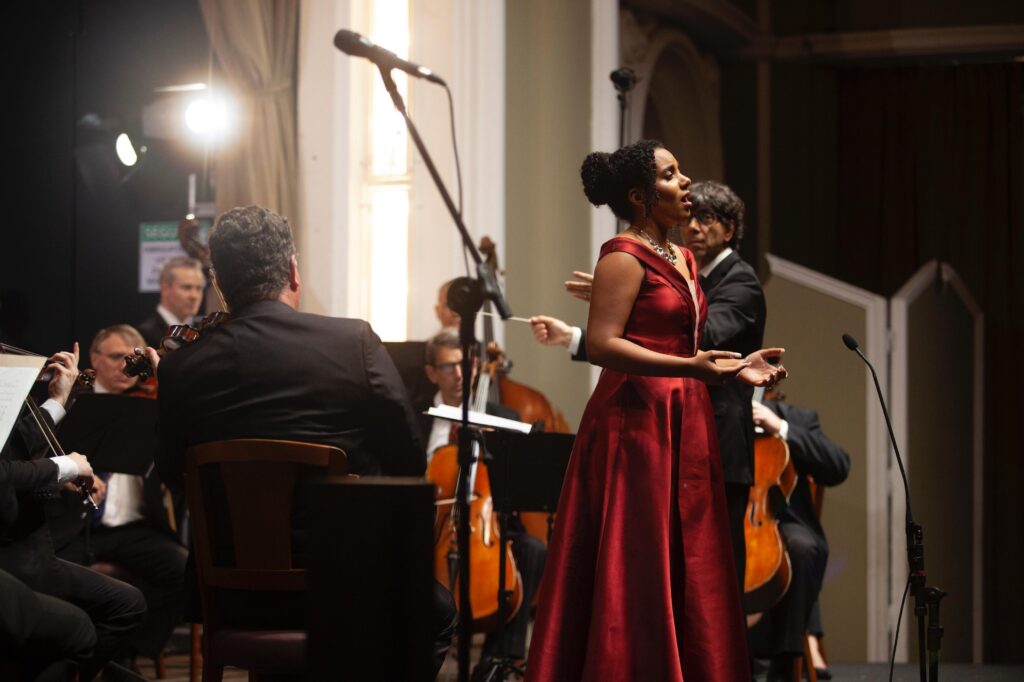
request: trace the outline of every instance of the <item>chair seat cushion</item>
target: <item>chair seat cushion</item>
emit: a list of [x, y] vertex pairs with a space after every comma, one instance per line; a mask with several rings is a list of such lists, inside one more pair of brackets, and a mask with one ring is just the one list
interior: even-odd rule
[[306, 666], [306, 632], [301, 630], [265, 630], [223, 629], [213, 633], [208, 650], [215, 664], [233, 666], [256, 672], [271, 673], [303, 673]]

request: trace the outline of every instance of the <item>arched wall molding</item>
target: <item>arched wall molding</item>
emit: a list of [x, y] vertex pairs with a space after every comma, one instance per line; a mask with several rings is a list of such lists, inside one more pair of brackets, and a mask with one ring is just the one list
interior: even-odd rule
[[700, 130], [698, 148], [700, 179], [724, 179], [724, 168], [720, 122], [720, 73], [716, 60], [700, 51], [686, 33], [677, 29], [661, 27], [655, 20], [639, 16], [624, 9], [620, 13], [620, 27], [623, 65], [633, 69], [640, 78], [630, 96], [631, 111], [627, 136], [628, 141], [640, 139], [644, 136], [644, 123], [659, 64], [663, 59], [673, 58], [682, 63], [685, 73], [679, 82], [690, 85], [673, 96], [692, 99], [694, 105], [681, 110], [680, 117], [671, 119], [678, 134], [670, 136], [675, 140], [685, 136], [684, 130]]

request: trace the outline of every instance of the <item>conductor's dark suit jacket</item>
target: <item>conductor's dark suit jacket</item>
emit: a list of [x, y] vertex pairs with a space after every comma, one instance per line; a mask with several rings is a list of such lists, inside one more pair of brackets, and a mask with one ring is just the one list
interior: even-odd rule
[[[699, 279], [707, 300], [708, 312], [700, 343], [701, 350], [717, 349], [737, 352], [745, 356], [762, 348], [766, 315], [766, 305], [762, 288], [754, 270], [734, 251], [706, 276]], [[754, 436], [751, 400], [754, 388], [740, 381], [731, 381], [723, 386], [707, 386], [714, 411], [725, 482], [749, 485], [753, 484], [753, 446]]]
[[[766, 314], [766, 305], [762, 288], [754, 270], [735, 251], [728, 256], [706, 277], [700, 277], [700, 284], [707, 298], [708, 313], [701, 337], [700, 350], [724, 350], [738, 352], [745, 356], [762, 348]], [[754, 388], [739, 381], [732, 381], [723, 386], [708, 386], [714, 411], [724, 478], [727, 483], [749, 485], [753, 484], [753, 445], [754, 437], [751, 401]], [[587, 360], [585, 332], [574, 360]]]
[[414, 415], [398, 372], [371, 326], [363, 320], [334, 318], [300, 312], [278, 301], [262, 300], [231, 314], [231, 319], [203, 335], [197, 342], [168, 354], [158, 366], [160, 443], [155, 464], [167, 486], [183, 488], [184, 451], [192, 445], [219, 440], [243, 438], [285, 439], [332, 445], [347, 452], [349, 473], [420, 476], [425, 471], [425, 454]]

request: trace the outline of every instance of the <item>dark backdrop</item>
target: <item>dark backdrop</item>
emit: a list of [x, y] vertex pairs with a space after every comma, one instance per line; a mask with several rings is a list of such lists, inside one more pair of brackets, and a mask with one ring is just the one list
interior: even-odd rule
[[[963, 64], [940, 60], [917, 63], [902, 61], [869, 65], [788, 63], [772, 66], [772, 253], [889, 298], [924, 264], [934, 258], [948, 263], [959, 273], [985, 314], [985, 419], [984, 452], [985, 556], [984, 561], [985, 661], [1022, 663], [1024, 651], [1017, 642], [1017, 623], [1024, 606], [1018, 568], [1024, 558], [1024, 476], [1018, 430], [1024, 412], [1015, 357], [1024, 342], [1024, 276], [1013, 270], [1024, 261], [1024, 111], [1023, 104], [1024, 64], [1017, 62]], [[751, 160], [730, 143], [731, 128], [744, 123], [744, 102], [752, 107], [751, 65], [731, 64], [723, 71], [723, 92], [746, 93], [747, 99], [722, 100], [728, 181], [746, 189], [752, 206], [758, 190]], [[744, 245], [745, 257], [755, 258], [753, 240]], [[941, 542], [941, 529], [931, 529], [930, 542]], [[935, 453], [937, 464], [959, 453]]]
[[105, 172], [96, 151], [85, 149], [97, 136], [76, 124], [88, 112], [114, 122], [140, 139], [142, 107], [161, 96], [155, 87], [207, 80], [209, 45], [197, 3], [174, 0], [78, 0], [70, 2], [27, 3], [19, 10], [20, 20], [4, 22], [5, 72], [11, 80], [6, 109], [4, 204], [7, 211], [0, 250], [0, 339], [47, 355], [78, 340], [85, 346], [100, 327], [122, 322], [137, 323], [157, 304], [157, 294], [138, 294], [138, 224], [144, 221], [181, 219], [187, 209], [187, 175], [203, 169], [202, 151], [181, 141], [145, 140], [149, 150], [138, 170], [125, 182]]

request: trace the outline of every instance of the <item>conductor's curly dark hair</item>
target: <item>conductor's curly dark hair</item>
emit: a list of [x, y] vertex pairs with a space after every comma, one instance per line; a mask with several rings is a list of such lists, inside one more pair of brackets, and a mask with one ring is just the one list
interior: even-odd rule
[[608, 204], [615, 215], [627, 222], [633, 220], [633, 207], [629, 200], [629, 190], [639, 189], [643, 192], [645, 214], [650, 212], [658, 198], [655, 187], [656, 169], [654, 151], [665, 146], [661, 142], [654, 140], [641, 140], [621, 148], [613, 153], [593, 152], [584, 159], [581, 169], [581, 177], [585, 193], [589, 201], [596, 206]]

